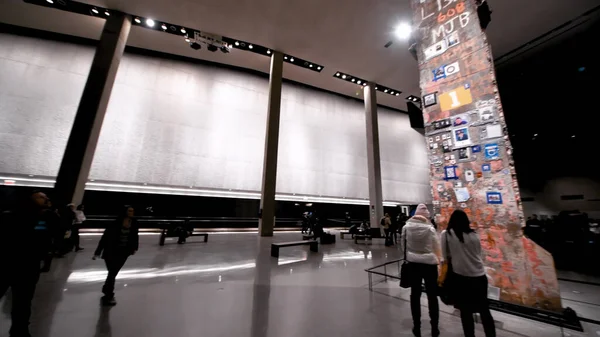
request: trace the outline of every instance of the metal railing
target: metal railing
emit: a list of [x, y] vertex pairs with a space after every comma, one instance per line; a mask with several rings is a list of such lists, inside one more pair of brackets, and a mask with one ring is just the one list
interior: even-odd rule
[[[600, 324], [600, 322], [589, 318], [578, 317], [576, 313], [568, 308], [561, 312], [554, 312], [536, 308], [527, 307], [502, 301], [489, 299], [489, 303], [490, 309], [500, 312], [560, 327], [578, 331], [584, 331], [580, 321], [587, 322], [593, 324]], [[401, 263], [405, 259], [392, 260], [382, 264], [374, 266], [365, 270], [368, 275], [368, 286], [370, 291], [373, 291], [373, 286], [385, 282], [389, 279], [400, 280]], [[380, 281], [373, 281], [373, 275], [384, 276]], [[392, 269], [391, 273], [388, 273], [390, 265], [395, 265], [396, 270]], [[383, 268], [383, 272], [376, 270]]]

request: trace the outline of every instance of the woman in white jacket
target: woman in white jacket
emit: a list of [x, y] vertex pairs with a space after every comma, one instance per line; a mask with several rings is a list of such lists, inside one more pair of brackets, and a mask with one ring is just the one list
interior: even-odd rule
[[420, 322], [421, 314], [421, 308], [420, 299], [422, 292], [422, 284], [424, 279], [428, 300], [429, 313], [433, 337], [439, 336], [439, 306], [437, 296], [437, 289], [438, 267], [439, 261], [438, 256], [441, 252], [440, 241], [437, 233], [430, 220], [430, 214], [427, 208], [424, 204], [419, 204], [413, 217], [408, 220], [402, 230], [401, 240], [401, 245], [406, 245], [406, 259], [409, 263], [411, 279], [411, 293], [410, 297], [411, 303], [411, 309], [413, 320], [413, 334], [417, 337], [421, 336]]

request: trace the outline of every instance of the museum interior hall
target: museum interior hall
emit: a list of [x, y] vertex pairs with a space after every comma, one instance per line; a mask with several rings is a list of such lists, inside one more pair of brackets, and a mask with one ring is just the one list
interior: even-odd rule
[[515, 336], [600, 336], [600, 172], [594, 156], [600, 117], [594, 97], [600, 91], [597, 46], [600, 33], [600, 3], [596, 0], [307, 0], [0, 0], [0, 309], [0, 337], [248, 336], [253, 337], [308, 336]]

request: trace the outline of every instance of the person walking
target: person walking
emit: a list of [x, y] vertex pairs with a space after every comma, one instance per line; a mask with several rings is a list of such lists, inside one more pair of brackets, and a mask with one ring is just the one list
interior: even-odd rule
[[445, 261], [449, 258], [455, 278], [453, 282], [455, 288], [451, 290], [457, 307], [460, 311], [463, 329], [465, 337], [475, 337], [475, 331], [473, 313], [479, 312], [480, 314], [486, 337], [496, 337], [494, 321], [490, 311], [487, 297], [488, 289], [488, 282], [484, 267], [480, 237], [470, 226], [470, 222], [466, 213], [460, 210], [455, 210], [450, 218], [447, 229], [443, 231], [441, 239], [442, 247], [442, 255]]
[[121, 268], [123, 267], [129, 256], [133, 255], [137, 252], [139, 244], [139, 231], [137, 223], [134, 217], [134, 208], [130, 206], [125, 206], [123, 210], [118, 216], [115, 222], [109, 225], [105, 230], [94, 254], [94, 260], [101, 255], [105, 262], [108, 272], [106, 280], [102, 289], [103, 294], [102, 301], [103, 305], [116, 305], [116, 301], [114, 295], [115, 280]]
[[402, 228], [401, 243], [406, 252], [405, 258], [410, 269], [411, 281], [410, 280], [411, 293], [410, 297], [412, 318], [413, 318], [413, 333], [415, 337], [421, 337], [421, 304], [420, 299], [422, 292], [422, 283], [425, 282], [425, 289], [427, 294], [431, 327], [433, 337], [438, 337], [440, 333], [439, 328], [439, 305], [437, 295], [437, 289], [438, 267], [439, 261], [438, 257], [441, 249], [438, 235], [430, 221], [430, 212], [424, 204], [419, 204], [412, 218], [410, 218]]
[[[12, 324], [9, 333], [11, 337], [29, 337], [29, 321], [31, 314], [31, 304], [39, 278], [41, 272], [49, 271], [53, 254], [55, 250], [54, 241], [60, 231], [60, 221], [58, 215], [53, 211], [49, 209], [49, 199], [44, 193], [34, 190], [22, 204], [20, 209], [13, 212], [8, 211], [3, 213], [0, 220], [0, 231], [1, 235], [0, 252], [0, 300], [8, 289], [12, 288], [12, 309], [11, 314]], [[23, 244], [27, 242], [27, 249], [23, 249]]]
[[71, 237], [73, 242], [75, 253], [84, 249], [80, 246], [80, 238], [79, 231], [82, 227], [86, 219], [84, 212], [84, 205], [80, 203], [75, 211], [75, 219], [73, 227]]

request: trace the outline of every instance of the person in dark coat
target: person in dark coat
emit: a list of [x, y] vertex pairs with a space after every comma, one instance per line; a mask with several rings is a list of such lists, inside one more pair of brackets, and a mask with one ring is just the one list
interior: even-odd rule
[[[60, 231], [60, 221], [57, 214], [49, 208], [49, 198], [43, 193], [39, 191], [32, 191], [24, 201], [19, 209], [2, 213], [0, 224], [0, 300], [8, 289], [12, 288], [12, 309], [11, 313], [12, 323], [10, 330], [10, 337], [29, 337], [29, 321], [31, 314], [31, 305], [40, 273], [49, 271], [53, 254], [56, 248], [54, 240]], [[27, 249], [23, 249], [23, 242], [27, 242]]]
[[116, 305], [116, 301], [114, 295], [115, 280], [121, 268], [123, 267], [129, 256], [133, 255], [137, 252], [139, 244], [139, 231], [137, 223], [134, 217], [134, 208], [126, 205], [121, 213], [113, 223], [106, 228], [94, 254], [93, 260], [100, 256], [104, 259], [108, 272], [106, 280], [102, 290], [103, 294], [102, 301], [103, 305]]

